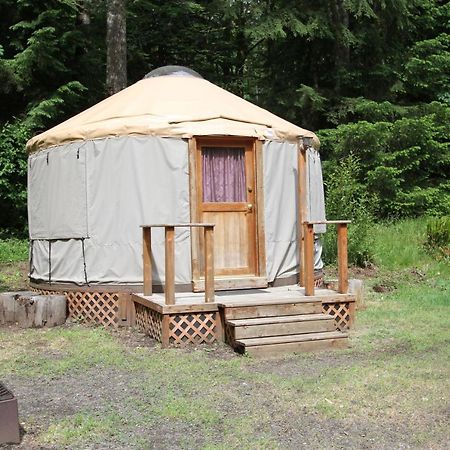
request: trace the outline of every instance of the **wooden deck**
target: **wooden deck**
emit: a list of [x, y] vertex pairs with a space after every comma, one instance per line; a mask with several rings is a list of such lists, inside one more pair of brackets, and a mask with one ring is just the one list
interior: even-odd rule
[[175, 303], [172, 305], [165, 304], [165, 298], [164, 294], [154, 294], [149, 296], [139, 293], [134, 294], [134, 301], [150, 307], [161, 313], [182, 312], [187, 312], [196, 310], [203, 311], [213, 311], [217, 310], [219, 306], [224, 307], [253, 306], [272, 304], [310, 302], [320, 300], [325, 303], [349, 301], [354, 301], [354, 296], [351, 294], [341, 294], [329, 289], [315, 289], [315, 296], [305, 296], [305, 288], [294, 285], [289, 286], [275, 287], [260, 289], [252, 289], [225, 291], [216, 291], [215, 296], [215, 301], [206, 303], [204, 293], [183, 293], [175, 294]]
[[132, 296], [135, 307], [135, 323], [154, 338], [161, 341], [163, 346], [208, 343], [216, 341], [224, 341], [241, 353], [249, 353], [256, 356], [271, 356], [286, 352], [345, 347], [348, 341], [346, 331], [353, 323], [355, 296], [351, 294], [342, 294], [329, 289], [316, 289], [314, 295], [305, 295], [305, 289], [296, 285], [272, 288], [226, 291], [216, 292], [214, 302], [207, 302], [203, 293], [180, 293], [175, 295], [173, 304], [166, 304], [165, 294], [154, 294], [147, 296], [139, 293]]
[[[261, 355], [306, 349], [340, 347], [347, 345], [347, 337], [344, 331], [352, 325], [355, 308], [355, 296], [348, 293], [347, 240], [348, 220], [308, 222], [307, 217], [306, 183], [307, 171], [306, 144], [300, 143], [298, 149], [298, 196], [299, 200], [297, 221], [298, 269], [300, 287], [296, 285], [276, 288], [257, 288], [267, 285], [265, 266], [264, 238], [258, 253], [260, 265], [256, 264], [256, 245], [252, 251], [255, 255], [215, 268], [215, 263], [229, 251], [225, 245], [214, 245], [214, 225], [221, 218], [207, 216], [211, 223], [171, 223], [142, 225], [143, 237], [143, 293], [131, 294], [130, 315], [125, 318], [129, 324], [136, 324], [150, 335], [161, 342], [163, 346], [206, 343], [225, 341], [239, 351]], [[337, 291], [315, 288], [314, 275], [314, 224], [332, 224], [337, 226], [338, 270]], [[199, 233], [191, 233], [193, 291], [201, 290], [205, 293], [176, 293], [175, 278], [175, 228], [203, 229], [203, 268], [200, 274]], [[153, 293], [152, 266], [152, 231], [156, 227], [164, 227], [165, 243], [165, 266], [164, 295]], [[191, 217], [202, 220], [202, 209], [195, 206], [191, 211]], [[245, 208], [246, 214], [252, 211], [254, 201], [253, 194]], [[202, 198], [194, 185], [190, 199]], [[249, 275], [253, 276], [242, 284], [235, 277]], [[196, 143], [192, 140], [189, 147], [198, 150]], [[247, 192], [252, 192], [256, 188], [250, 184]], [[233, 275], [225, 283], [222, 276]], [[247, 233], [247, 240], [252, 241], [252, 233]], [[213, 254], [216, 249], [220, 249], [218, 258]], [[195, 155], [192, 160], [195, 173]]]

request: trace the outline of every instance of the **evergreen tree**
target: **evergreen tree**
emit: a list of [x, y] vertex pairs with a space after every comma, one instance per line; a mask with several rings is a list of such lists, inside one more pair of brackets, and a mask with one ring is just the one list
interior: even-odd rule
[[25, 219], [25, 157], [23, 146], [27, 138], [62, 121], [127, 85], [140, 79], [153, 68], [169, 64], [186, 65], [196, 70], [209, 80], [297, 124], [320, 132], [323, 158], [330, 171], [340, 161], [354, 154], [361, 169], [355, 173], [355, 182], [373, 199], [370, 203], [378, 217], [423, 214], [443, 214], [450, 211], [450, 151], [449, 147], [450, 69], [450, 3], [443, 0], [189, 0], [41, 0], [3, 0], [0, 6], [0, 208], [8, 212], [13, 227], [22, 229]]

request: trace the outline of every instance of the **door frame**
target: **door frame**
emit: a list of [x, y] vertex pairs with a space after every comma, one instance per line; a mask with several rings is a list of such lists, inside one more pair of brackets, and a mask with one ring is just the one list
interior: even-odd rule
[[[198, 147], [206, 143], [212, 146], [216, 145], [225, 146], [251, 146], [253, 151], [255, 186], [255, 203], [254, 207], [255, 233], [255, 275], [227, 275], [215, 277], [215, 289], [220, 290], [267, 287], [264, 221], [264, 205], [262, 141], [255, 138], [250, 138], [227, 136], [196, 136], [188, 140], [190, 211], [191, 222], [200, 222], [199, 193], [199, 182], [197, 174], [198, 158]], [[204, 277], [200, 272], [200, 236], [198, 230], [192, 228], [191, 244], [192, 284], [194, 292], [204, 291]]]

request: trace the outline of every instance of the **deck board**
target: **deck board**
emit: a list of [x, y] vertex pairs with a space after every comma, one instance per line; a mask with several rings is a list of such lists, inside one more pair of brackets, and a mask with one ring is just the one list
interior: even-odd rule
[[333, 319], [333, 316], [323, 314], [319, 314], [308, 314], [270, 317], [254, 318], [237, 319], [227, 320], [227, 323], [236, 327], [243, 326], [250, 326], [285, 323], [296, 322], [302, 322], [324, 320], [328, 320]]
[[146, 296], [141, 293], [135, 293], [133, 297], [142, 303], [162, 313], [189, 311], [213, 311], [221, 307], [235, 308], [248, 306], [262, 306], [267, 305], [282, 304], [328, 302], [341, 302], [345, 301], [352, 302], [355, 300], [355, 296], [350, 294], [340, 294], [333, 290], [327, 289], [315, 289], [315, 296], [305, 296], [305, 289], [296, 285], [291, 286], [273, 287], [259, 289], [247, 289], [227, 291], [216, 291], [215, 296], [215, 302], [209, 303], [205, 303], [205, 298], [204, 293], [189, 292], [179, 293], [175, 293], [175, 304], [166, 306], [164, 294], [155, 293], [150, 296]]
[[293, 335], [250, 338], [240, 339], [236, 340], [237, 344], [243, 345], [247, 348], [253, 346], [267, 345], [276, 344], [283, 344], [293, 342], [300, 342], [321, 340], [328, 339], [343, 339], [349, 336], [345, 333], [337, 331], [335, 332], [325, 332], [309, 333]]

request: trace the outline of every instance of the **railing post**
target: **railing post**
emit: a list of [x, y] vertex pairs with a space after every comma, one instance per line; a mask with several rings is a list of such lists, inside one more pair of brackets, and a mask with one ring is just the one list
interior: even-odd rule
[[347, 223], [337, 223], [337, 233], [338, 267], [338, 292], [344, 294], [348, 292], [348, 263], [347, 244], [348, 246], [347, 237]]
[[144, 281], [143, 290], [143, 294], [146, 296], [152, 296], [152, 278], [151, 241], [151, 227], [143, 227], [143, 277]]
[[175, 304], [175, 249], [174, 245], [175, 233], [175, 226], [165, 226], [165, 294], [165, 301], [166, 305], [171, 305]]
[[213, 243], [214, 235], [213, 236], [214, 226], [204, 226], [204, 245], [205, 277], [205, 303], [214, 302], [215, 297], [214, 282], [214, 241]]
[[297, 235], [298, 242], [299, 274], [299, 286], [305, 286], [305, 281], [306, 277], [305, 270], [305, 241], [304, 243], [305, 230], [304, 223], [307, 218], [307, 165], [306, 150], [303, 143], [298, 145], [298, 188], [297, 186], [298, 204], [298, 237]]
[[305, 281], [305, 296], [314, 296], [314, 228], [313, 224], [306, 222], [304, 224], [304, 261], [305, 269], [304, 267]]

